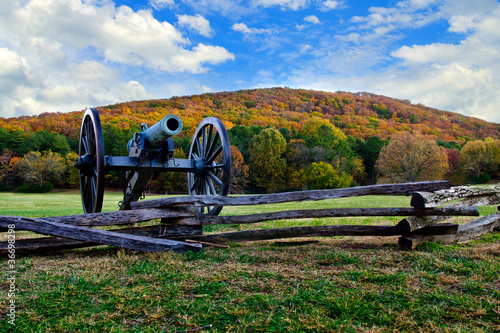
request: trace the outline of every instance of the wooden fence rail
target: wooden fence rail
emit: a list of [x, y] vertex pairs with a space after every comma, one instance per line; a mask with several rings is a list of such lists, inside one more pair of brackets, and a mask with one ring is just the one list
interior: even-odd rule
[[[330, 190], [320, 190], [263, 195], [226, 197], [199, 196], [193, 197], [174, 197], [150, 200], [133, 203], [132, 210], [104, 213], [38, 218], [28, 218], [8, 216], [0, 216], [0, 231], [6, 231], [9, 226], [19, 230], [27, 230], [51, 236], [16, 240], [16, 251], [27, 252], [46, 250], [58, 250], [99, 245], [103, 244], [144, 251], [196, 251], [201, 249], [201, 245], [194, 242], [221, 244], [284, 238], [346, 236], [399, 236], [399, 246], [413, 248], [425, 241], [455, 241], [465, 240], [494, 230], [500, 226], [500, 214], [493, 214], [460, 226], [448, 223], [438, 223], [452, 216], [479, 216], [478, 208], [469, 204], [500, 204], [500, 188], [484, 190], [462, 187], [452, 189], [448, 181], [398, 184], [389, 184]], [[245, 215], [223, 216], [209, 216], [198, 213], [196, 207], [220, 205], [227, 206], [257, 205], [312, 200], [319, 200], [380, 194], [391, 195], [412, 195], [411, 207], [387, 208], [341, 208], [294, 210]], [[216, 234], [203, 234], [203, 226], [219, 224], [244, 224], [278, 220], [326, 217], [333, 218], [351, 216], [402, 216], [401, 222], [394, 226], [335, 225], [280, 228], [251, 230]], [[157, 225], [106, 230], [95, 229], [94, 227], [117, 225], [125, 226], [161, 218], [162, 223]], [[0, 253], [7, 252], [8, 242], [0, 242]], [[463, 204], [454, 202], [444, 207], [437, 207], [459, 198]]]

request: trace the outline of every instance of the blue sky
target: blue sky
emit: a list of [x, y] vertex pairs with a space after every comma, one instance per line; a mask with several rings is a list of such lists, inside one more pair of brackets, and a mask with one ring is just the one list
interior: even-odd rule
[[151, 0], [147, 1], [113, 0], [0, 0], [0, 117], [14, 117], [58, 111], [65, 112], [126, 101], [255, 88], [284, 86], [329, 91], [372, 92], [500, 123], [500, 5], [498, 1], [484, 0], [473, 1], [459, 0], [350, 1], [318, 0]]

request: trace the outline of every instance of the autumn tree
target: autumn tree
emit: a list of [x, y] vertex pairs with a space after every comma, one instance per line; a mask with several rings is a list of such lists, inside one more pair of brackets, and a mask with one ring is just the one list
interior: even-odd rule
[[486, 175], [486, 179], [489, 179], [490, 175], [497, 176], [500, 170], [500, 140], [496, 140], [492, 138], [488, 137], [484, 141], [480, 140], [468, 141], [461, 150], [461, 161], [463, 164], [463, 170], [470, 176], [479, 180]]
[[307, 147], [304, 139], [291, 139], [287, 145], [286, 154], [286, 158], [289, 165], [293, 166], [296, 170], [305, 169], [311, 162], [311, 154], [309, 148]]
[[363, 162], [366, 171], [368, 184], [377, 184], [376, 171], [375, 165], [381, 150], [384, 145], [387, 144], [387, 141], [379, 139], [380, 138], [373, 136], [375, 137], [371, 137], [365, 141], [358, 139], [356, 140], [355, 151], [363, 160]]
[[291, 139], [287, 144], [285, 155], [287, 163], [286, 176], [286, 181], [287, 187], [294, 189], [301, 189], [306, 186], [303, 181], [303, 173], [304, 169], [308, 167], [311, 163], [311, 156], [310, 149], [306, 145], [304, 139]]
[[352, 181], [352, 176], [344, 172], [342, 172], [337, 168], [335, 168], [330, 164], [323, 162], [313, 163], [304, 171], [303, 176], [304, 183], [308, 184], [307, 185], [308, 189], [312, 190], [317, 189], [331, 189], [338, 188], [349, 187]]
[[471, 176], [475, 177], [479, 179], [484, 171], [485, 172], [487, 167], [489, 163], [486, 144], [481, 140], [474, 140], [466, 143], [463, 147], [461, 151], [461, 160], [463, 164], [463, 169], [465, 173]]
[[489, 162], [488, 172], [489, 172], [491, 177], [496, 177], [500, 176], [500, 139], [494, 139], [488, 136], [485, 140], [487, 150], [487, 154]]
[[239, 194], [243, 193], [249, 181], [249, 166], [244, 163], [243, 156], [239, 150], [237, 146], [231, 146], [231, 179], [230, 192], [234, 194]]
[[376, 168], [385, 181], [399, 183], [442, 179], [448, 171], [448, 158], [444, 148], [438, 146], [435, 141], [417, 132], [413, 134], [409, 132], [398, 132], [390, 139], [389, 144], [381, 149], [379, 157], [376, 163]]
[[65, 163], [63, 158], [58, 154], [50, 151], [46, 151], [42, 153], [38, 152], [30, 152], [20, 159], [19, 163], [22, 176], [26, 181], [34, 183], [42, 187], [46, 181], [53, 180], [60, 180], [61, 175], [65, 170]]
[[281, 133], [277, 130], [273, 128], [266, 128], [259, 134], [253, 137], [249, 144], [249, 154], [251, 158], [250, 172], [253, 180], [257, 186], [263, 189], [268, 193], [273, 193], [283, 189], [285, 179], [286, 161], [282, 156], [286, 149], [286, 141]]
[[9, 168], [9, 163], [13, 156], [13, 152], [7, 149], [4, 149], [2, 155], [0, 155], [0, 183], [3, 183], [5, 178], [8, 176]]
[[453, 185], [463, 184], [465, 181], [465, 176], [460, 165], [460, 153], [456, 149], [446, 148], [445, 147], [448, 158], [449, 171], [447, 175], [447, 179], [451, 181]]
[[263, 129], [261, 126], [245, 126], [237, 125], [228, 130], [228, 134], [231, 144], [237, 146], [240, 151], [246, 160], [248, 159], [247, 153], [249, 146], [249, 144], [253, 137], [259, 134]]
[[64, 159], [65, 163], [64, 180], [65, 184], [71, 188], [78, 188], [80, 183], [79, 171], [78, 170], [74, 165], [78, 158], [78, 154], [74, 152], [69, 152], [65, 157]]

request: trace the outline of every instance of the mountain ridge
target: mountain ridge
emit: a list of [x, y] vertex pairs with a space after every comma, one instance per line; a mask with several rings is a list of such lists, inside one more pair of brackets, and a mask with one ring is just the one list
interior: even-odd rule
[[[327, 119], [348, 136], [365, 139], [375, 136], [385, 140], [398, 131], [417, 131], [441, 141], [454, 141], [460, 144], [472, 139], [483, 139], [487, 137], [500, 138], [500, 124], [495, 123], [449, 111], [440, 110], [420, 104], [413, 104], [409, 101], [366, 92], [330, 92], [282, 87], [275, 88], [262, 88], [223, 92], [208, 93], [186, 96], [174, 96], [170, 98], [123, 102], [110, 105], [97, 107], [102, 121], [123, 131], [136, 128], [143, 122], [150, 126], [169, 113], [177, 114], [184, 121], [184, 135], [191, 135], [200, 121], [206, 116], [213, 116], [222, 120], [229, 129], [237, 125], [285, 128], [291, 131], [299, 131], [307, 119], [314, 117]], [[0, 118], [0, 127], [8, 131], [21, 130], [28, 132], [36, 132], [43, 129], [68, 136], [74, 140], [78, 137], [82, 111], [45, 113], [35, 116], [23, 116], [15, 118]]]

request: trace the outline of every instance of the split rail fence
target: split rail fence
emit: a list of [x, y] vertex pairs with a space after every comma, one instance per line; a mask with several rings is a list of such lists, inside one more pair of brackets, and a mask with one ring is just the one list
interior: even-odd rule
[[[201, 250], [203, 245], [222, 246], [233, 243], [277, 239], [307, 237], [356, 236], [399, 236], [399, 246], [412, 249], [424, 242], [441, 242], [464, 241], [492, 232], [500, 230], [500, 211], [461, 225], [446, 222], [451, 216], [479, 216], [478, 206], [500, 204], [500, 188], [485, 189], [470, 187], [452, 187], [448, 181], [377, 185], [328, 190], [318, 190], [261, 195], [221, 197], [215, 196], [185, 196], [146, 200], [132, 203], [132, 210], [66, 216], [33, 218], [0, 215], [0, 232], [6, 232], [10, 229], [32, 231], [36, 233], [50, 236], [15, 240], [16, 252], [30, 252], [71, 249], [101, 245], [109, 245], [135, 250], [153, 252], [169, 250], [179, 252]], [[294, 210], [244, 215], [214, 216], [199, 214], [197, 208], [211, 206], [244, 206], [320, 200], [362, 196], [366, 195], [412, 195], [410, 207], [388, 208], [341, 208]], [[396, 225], [331, 225], [273, 228], [209, 234], [203, 234], [203, 226], [222, 224], [248, 224], [269, 221], [294, 219], [358, 217], [356, 216], [398, 216], [405, 217]], [[0, 253], [6, 253], [9, 247], [8, 240], [0, 243]], [[158, 224], [145, 226], [135, 224], [152, 220], [161, 220]], [[95, 228], [115, 225], [126, 226], [119, 229], [106, 230]]]

